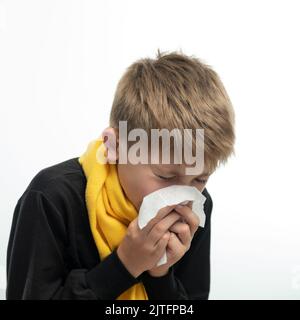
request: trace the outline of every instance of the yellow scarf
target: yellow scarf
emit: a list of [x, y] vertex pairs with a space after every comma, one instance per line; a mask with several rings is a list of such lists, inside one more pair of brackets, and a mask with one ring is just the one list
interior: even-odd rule
[[[89, 220], [92, 233], [100, 256], [102, 260], [111, 253], [114, 249], [118, 247], [126, 233], [128, 225], [136, 218], [138, 213], [133, 205], [126, 196], [121, 187], [117, 172], [117, 164], [102, 164], [97, 161], [96, 155], [100, 155], [105, 156], [107, 151], [104, 143], [102, 137], [90, 142], [85, 152], [78, 160], [82, 167], [87, 179], [85, 194], [86, 203], [89, 216]], [[129, 288], [116, 298], [118, 300], [149, 300], [143, 284], [140, 282]]]

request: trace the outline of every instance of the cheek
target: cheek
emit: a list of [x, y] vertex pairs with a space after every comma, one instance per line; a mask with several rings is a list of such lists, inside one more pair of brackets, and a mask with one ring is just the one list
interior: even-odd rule
[[123, 165], [118, 165], [118, 174], [121, 186], [128, 199], [132, 202], [136, 209], [138, 211], [142, 202], [144, 197], [152, 191], [153, 187], [149, 177], [146, 172], [137, 166], [137, 167], [130, 165], [126, 165], [126, 167]]

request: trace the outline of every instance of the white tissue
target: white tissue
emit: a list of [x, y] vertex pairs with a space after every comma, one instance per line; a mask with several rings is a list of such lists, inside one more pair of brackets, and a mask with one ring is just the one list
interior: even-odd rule
[[[200, 220], [199, 226], [204, 228], [205, 222], [204, 204], [207, 198], [195, 187], [186, 186], [180, 185], [173, 185], [168, 187], [157, 190], [151, 193], [144, 197], [143, 201], [140, 208], [138, 218], [138, 224], [140, 229], [144, 228], [147, 224], [158, 212], [162, 208], [168, 206], [180, 204], [185, 204], [192, 200], [192, 211], [197, 214]], [[167, 263], [167, 257], [166, 252], [159, 261], [157, 266]]]

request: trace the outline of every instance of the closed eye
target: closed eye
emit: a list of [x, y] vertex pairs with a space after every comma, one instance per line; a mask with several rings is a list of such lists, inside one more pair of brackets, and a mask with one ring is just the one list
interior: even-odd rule
[[[171, 179], [176, 177], [177, 176], [172, 176], [168, 177], [159, 175], [156, 175], [157, 177], [163, 180], [171, 180]], [[203, 184], [205, 184], [207, 181], [207, 179], [196, 179], [196, 182]]]
[[158, 177], [163, 180], [169, 180], [175, 177], [176, 176], [167, 177], [159, 175], [155, 175]]
[[197, 182], [204, 184], [207, 182], [207, 179], [196, 179]]

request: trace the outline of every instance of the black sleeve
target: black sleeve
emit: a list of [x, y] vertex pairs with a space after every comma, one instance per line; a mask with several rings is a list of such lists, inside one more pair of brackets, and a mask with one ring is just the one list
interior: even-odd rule
[[15, 300], [26, 299], [41, 299], [45, 300], [56, 299], [60, 300], [67, 299], [81, 299], [85, 300], [108, 299], [115, 299], [122, 293], [139, 281], [131, 275], [121, 262], [115, 250], [92, 270], [80, 269], [69, 270], [65, 263], [67, 259], [65, 250], [68, 245], [66, 226], [60, 213], [41, 191], [30, 190], [25, 192], [19, 200], [15, 208], [7, 252], [7, 281], [6, 298]]
[[140, 277], [145, 287], [150, 300], [207, 300], [209, 296], [210, 284], [210, 248], [211, 226], [211, 215], [213, 203], [210, 194], [206, 192], [207, 201], [205, 203], [204, 210], [206, 214], [206, 220], [204, 228], [199, 227], [194, 235], [190, 248], [180, 260], [170, 268], [168, 273], [161, 277], [152, 277], [148, 272], [144, 272]]

